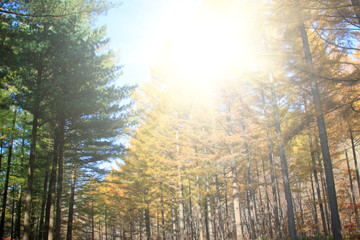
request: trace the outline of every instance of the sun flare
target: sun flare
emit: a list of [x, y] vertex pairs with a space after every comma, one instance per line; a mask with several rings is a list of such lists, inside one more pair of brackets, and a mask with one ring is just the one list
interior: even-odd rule
[[208, 87], [213, 83], [221, 80], [225, 77], [244, 68], [250, 68], [255, 65], [256, 59], [257, 43], [258, 35], [255, 25], [254, 12], [248, 8], [253, 6], [245, 5], [246, 0], [240, 4], [239, 1], [196, 1], [186, 0], [184, 1], [173, 1], [167, 10], [166, 16], [158, 28], [154, 33], [155, 39], [152, 41], [151, 52], [149, 53], [151, 65], [162, 65], [163, 70], [172, 76], [172, 80], [176, 80], [185, 85], [188, 80], [194, 85], [203, 88]]

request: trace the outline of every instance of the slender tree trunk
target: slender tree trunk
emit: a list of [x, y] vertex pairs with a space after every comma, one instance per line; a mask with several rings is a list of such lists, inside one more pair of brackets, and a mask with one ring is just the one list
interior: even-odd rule
[[[266, 177], [265, 164], [263, 157], [262, 160], [262, 167], [264, 180], [265, 190], [266, 202], [267, 210], [268, 222], [270, 237], [272, 240], [273, 236], [273, 231], [271, 221], [270, 204], [270, 200], [268, 190], [268, 185]], [[265, 216], [262, 217], [265, 219]], [[277, 203], [277, 201], [274, 202]], [[275, 231], [277, 231], [276, 229]]]
[[95, 227], [94, 214], [95, 216], [94, 209], [94, 202], [92, 199], [91, 204], [92, 209], [91, 212], [91, 240], [95, 240]]
[[359, 167], [357, 159], [355, 145], [354, 141], [353, 132], [350, 123], [348, 122], [350, 138], [351, 142], [353, 156], [355, 167], [356, 178], [358, 186], [359, 194], [360, 196], [360, 182]]
[[188, 216], [189, 220], [189, 224], [191, 236], [191, 240], [194, 240], [195, 235], [194, 234], [193, 220], [192, 203], [191, 185], [191, 183], [190, 178], [188, 178], [188, 182], [189, 184], [188, 188], [189, 194], [189, 215], [188, 213], [189, 217]]
[[[183, 189], [181, 171], [181, 163], [179, 159], [178, 162], [178, 185], [179, 205], [178, 209], [179, 215], [179, 240], [184, 240], [185, 238], [185, 231], [184, 233], [185, 226], [184, 212], [183, 193]], [[176, 150], [179, 155], [180, 150], [179, 139], [179, 132], [180, 131], [176, 130], [176, 139], [177, 141], [176, 146]]]
[[271, 101], [273, 106], [275, 122], [277, 138], [277, 140], [280, 156], [283, 181], [283, 183], [285, 192], [285, 196], [287, 204], [288, 222], [288, 228], [291, 240], [295, 240], [297, 238], [296, 235], [295, 221], [294, 214], [293, 203], [292, 199], [289, 179], [287, 162], [284, 145], [281, 132], [279, 117], [278, 109], [277, 100], [274, 87], [273, 78], [273, 73], [270, 71], [269, 78], [271, 94]]
[[150, 220], [150, 216], [149, 207], [147, 204], [147, 207], [145, 209], [145, 222], [146, 228], [147, 240], [150, 240], [151, 239], [151, 235]]
[[326, 237], [328, 234], [327, 228], [326, 225], [326, 221], [324, 213], [323, 205], [321, 196], [320, 187], [319, 183], [317, 170], [316, 165], [315, 154], [313, 146], [310, 128], [308, 125], [308, 138], [310, 150], [311, 159], [312, 163], [313, 173], [315, 182], [315, 186], [317, 191], [317, 196], [319, 201], [319, 205], [321, 216], [323, 228], [323, 230]]
[[[341, 230], [341, 225], [338, 208], [334, 178], [330, 152], [328, 144], [328, 140], [324, 117], [322, 110], [322, 105], [318, 85], [317, 81], [314, 79], [310, 83], [316, 115], [319, 134], [324, 164], [328, 194], [331, 214], [331, 219], [332, 231], [334, 239], [338, 240], [342, 239]], [[307, 34], [304, 23], [302, 14], [300, 16], [299, 27], [303, 44], [303, 47], [305, 55], [305, 59], [310, 71], [313, 71], [313, 66], [312, 57]], [[301, 14], [302, 9], [299, 9]]]
[[[237, 166], [236, 159], [233, 158], [231, 161], [231, 167], [230, 165], [231, 171], [232, 191], [233, 202], [234, 214], [235, 224], [236, 236], [236, 240], [238, 240], [242, 239], [243, 234], [241, 222], [240, 207], [240, 196], [237, 177]], [[229, 105], [228, 107], [228, 112], [227, 121], [228, 127], [227, 132], [230, 137], [232, 136], [232, 125], [231, 110]], [[233, 155], [233, 146], [230, 146], [230, 155]]]
[[[70, 188], [71, 188], [70, 192], [69, 207], [68, 219], [67, 228], [67, 235], [66, 239], [68, 240], [72, 240], [73, 221], [74, 208], [75, 194], [76, 176], [75, 168], [74, 165], [72, 170], [71, 177], [71, 184]], [[105, 211], [105, 233], [107, 239], [107, 234], [106, 209]]]
[[270, 175], [272, 191], [273, 201], [273, 209], [275, 221], [275, 227], [276, 237], [281, 238], [280, 224], [279, 215], [278, 203], [276, 187], [275, 178], [274, 163], [273, 158], [273, 154], [270, 136], [269, 127], [268, 115], [266, 110], [264, 93], [265, 92], [261, 91], [262, 100], [264, 116], [265, 117], [267, 145], [268, 155], [270, 170]]
[[4, 239], [4, 230], [5, 220], [6, 208], [7, 204], [8, 190], [10, 178], [11, 165], [13, 148], [14, 134], [15, 129], [16, 125], [17, 107], [16, 107], [14, 111], [14, 115], [12, 124], [10, 137], [8, 150], [8, 154], [6, 172], [4, 187], [4, 190], [2, 200], [2, 210], [0, 224], [0, 239]]
[[4, 144], [4, 133], [1, 134], [0, 150], [0, 171], [1, 173], [2, 163], [3, 152]]
[[[203, 234], [203, 226], [202, 213], [201, 200], [201, 196], [200, 191], [198, 191], [198, 214], [199, 230], [199, 240], [203, 240], [204, 239]], [[198, 175], [196, 175], [197, 187], [199, 189], [200, 189], [200, 179]], [[197, 165], [198, 167], [198, 162]]]
[[47, 161], [46, 164], [45, 169], [45, 173], [43, 189], [42, 197], [41, 210], [40, 220], [39, 227], [39, 239], [41, 240], [44, 238], [45, 226], [44, 227], [45, 214], [47, 198], [47, 189], [49, 178], [49, 161]]
[[166, 240], [166, 235], [165, 222], [164, 207], [163, 195], [162, 182], [161, 185], [161, 200], [160, 198], [161, 204], [161, 216], [162, 230], [163, 240]]
[[19, 191], [19, 196], [17, 201], [16, 212], [15, 228], [15, 232], [14, 237], [16, 239], [20, 239], [21, 229], [21, 213], [22, 199], [23, 191], [21, 185]]
[[258, 226], [257, 206], [256, 203], [254, 189], [251, 171], [250, 160], [250, 153], [248, 145], [248, 141], [246, 137], [247, 136], [247, 132], [245, 120], [244, 107], [242, 96], [239, 93], [239, 98], [241, 106], [240, 109], [240, 116], [241, 114], [240, 123], [242, 132], [243, 144], [244, 148], [247, 167], [247, 179], [249, 187], [250, 201], [250, 205], [249, 212], [250, 222], [253, 233], [253, 238], [255, 239], [257, 238]]
[[214, 231], [212, 221], [213, 220], [212, 217], [211, 204], [210, 195], [209, 178], [208, 174], [206, 174], [206, 189], [207, 195], [206, 193], [207, 210], [208, 228], [208, 232], [209, 234], [207, 240], [214, 240]]
[[223, 217], [222, 218], [221, 209], [222, 211], [220, 196], [220, 190], [218, 178], [218, 174], [215, 174], [214, 180], [216, 188], [216, 207], [218, 218], [219, 223], [220, 237], [221, 240], [225, 240], [226, 239], [226, 235], [225, 233]]
[[223, 169], [224, 187], [224, 193], [225, 215], [226, 228], [224, 232], [225, 234], [225, 239], [229, 238], [229, 219], [228, 202], [228, 197], [227, 192], [228, 194], [227, 188], [228, 190], [227, 184], [228, 178], [227, 180], [227, 175], [226, 170], [224, 165]]
[[314, 213], [314, 219], [316, 227], [315, 232], [316, 235], [320, 233], [319, 223], [317, 209], [316, 199], [315, 194], [315, 190], [313, 180], [312, 173], [310, 173], [311, 189], [313, 203]]
[[262, 197], [260, 186], [260, 178], [259, 174], [257, 161], [256, 160], [255, 164], [257, 180], [258, 188], [259, 195], [260, 207], [260, 212], [262, 221], [261, 222], [261, 229], [260, 234], [263, 235], [265, 234], [265, 212]]
[[[25, 209], [24, 224], [24, 233], [23, 240], [30, 240], [31, 236], [31, 213], [32, 203], [33, 185], [34, 175], [35, 163], [37, 138], [38, 126], [38, 122], [40, 102], [40, 98], [37, 94], [35, 97], [36, 97], [34, 107], [34, 113], [32, 125], [32, 132], [31, 137], [30, 152], [28, 172], [27, 190], [25, 200], [26, 205]], [[41, 76], [41, 73], [39, 73], [39, 76]]]
[[172, 217], [173, 219], [172, 224], [173, 232], [172, 236], [172, 240], [176, 240], [178, 239], [177, 236], [176, 220], [175, 202], [174, 195], [172, 198]]
[[46, 206], [45, 225], [45, 232], [43, 240], [52, 240], [53, 238], [53, 227], [54, 227], [53, 223], [54, 205], [55, 191], [56, 175], [58, 159], [58, 149], [59, 151], [58, 144], [58, 134], [56, 131], [55, 136], [54, 143], [53, 156], [52, 167], [50, 176], [49, 187]]
[[57, 189], [56, 210], [55, 231], [55, 239], [60, 239], [61, 237], [61, 219], [62, 204], [63, 174], [63, 157], [64, 147], [65, 125], [65, 118], [64, 113], [60, 113], [59, 126], [59, 147], [58, 166], [58, 170]]
[[347, 150], [345, 147], [345, 143], [344, 146], [345, 154], [347, 166], [349, 179], [350, 184], [350, 188], [352, 197], [352, 201], [355, 215], [356, 224], [358, 229], [360, 229], [359, 216], [357, 206], [355, 194], [352, 179], [351, 170], [350, 166], [349, 161]]
[[107, 208], [105, 208], [105, 240], [108, 240], [108, 231], [107, 216]]

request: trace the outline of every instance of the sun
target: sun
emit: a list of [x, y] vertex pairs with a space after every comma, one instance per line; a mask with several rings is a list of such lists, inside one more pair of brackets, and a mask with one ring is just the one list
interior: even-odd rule
[[259, 29], [258, 25], [259, 19], [255, 17], [256, 12], [253, 8], [259, 8], [250, 1], [198, 1], [184, 0], [182, 1], [173, 1], [166, 10], [167, 14], [163, 21], [154, 32], [154, 38], [150, 47], [153, 66], [160, 62], [163, 67], [163, 71], [172, 76], [171, 78], [181, 84], [192, 84], [202, 88], [208, 87], [217, 81], [221, 81], [224, 77], [239, 71], [239, 69], [250, 68], [256, 65], [258, 48], [262, 38], [259, 34]]

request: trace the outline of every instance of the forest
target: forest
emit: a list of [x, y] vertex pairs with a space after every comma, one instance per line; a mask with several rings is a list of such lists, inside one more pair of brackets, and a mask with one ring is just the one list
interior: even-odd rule
[[[110, 48], [105, 26], [95, 27], [95, 18], [121, 3], [102, 0], [2, 0], [0, 7], [0, 239], [10, 239], [159, 240], [322, 239], [360, 239], [360, 169], [358, 160], [360, 137], [360, 58], [360, 0], [206, 0], [196, 1], [196, 9], [189, 10], [184, 1], [173, 1], [183, 4], [164, 25], [164, 34], [157, 36], [162, 42], [151, 65], [150, 80], [134, 86], [119, 81], [122, 71], [120, 56]], [[109, 169], [106, 164], [115, 162], [118, 166]]]

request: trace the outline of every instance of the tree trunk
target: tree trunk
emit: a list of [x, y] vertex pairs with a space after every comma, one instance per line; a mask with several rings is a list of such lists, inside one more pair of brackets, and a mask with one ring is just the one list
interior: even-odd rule
[[[76, 178], [75, 168], [74, 165], [72, 170], [71, 177], [71, 184], [70, 188], [71, 188], [69, 203], [68, 224], [67, 222], [67, 235], [66, 239], [68, 240], [72, 240], [73, 221], [74, 207], [75, 196], [75, 192]], [[106, 209], [105, 211], [105, 230], [106, 240], [107, 238], [107, 234]]]
[[62, 205], [63, 173], [63, 157], [64, 147], [65, 125], [65, 118], [64, 113], [60, 113], [59, 126], [59, 145], [58, 166], [58, 170], [57, 189], [56, 210], [55, 231], [55, 239], [61, 239], [61, 217]]
[[[241, 224], [240, 205], [240, 196], [237, 177], [237, 166], [236, 159], [233, 158], [231, 161], [231, 167], [230, 165], [231, 170], [232, 190], [233, 203], [234, 213], [235, 224], [236, 236], [236, 240], [238, 240], [242, 239], [243, 233]], [[232, 124], [231, 111], [230, 106], [228, 106], [227, 127], [228, 127], [227, 132], [230, 137], [232, 136]], [[230, 146], [230, 155], [233, 155], [233, 146]]]
[[355, 166], [355, 170], [358, 187], [359, 193], [360, 196], [360, 180], [359, 171], [359, 167], [357, 159], [355, 145], [354, 140], [353, 133], [350, 123], [348, 122], [350, 138], [351, 142], [353, 157]]
[[5, 181], [4, 186], [4, 190], [2, 200], [2, 210], [0, 224], [0, 239], [4, 239], [4, 230], [5, 220], [6, 208], [7, 204], [8, 190], [10, 178], [11, 164], [13, 148], [14, 134], [16, 122], [17, 110], [17, 106], [14, 111], [14, 115], [11, 130], [9, 143], [7, 163]]
[[265, 117], [267, 145], [269, 163], [270, 171], [270, 176], [272, 189], [273, 203], [273, 209], [275, 221], [275, 227], [276, 237], [281, 238], [280, 224], [279, 215], [278, 203], [276, 186], [275, 179], [274, 164], [273, 157], [272, 148], [269, 130], [269, 126], [268, 115], [266, 110], [264, 93], [265, 92], [261, 91], [262, 100], [264, 116]]
[[216, 203], [215, 207], [216, 207], [218, 218], [219, 223], [220, 237], [221, 240], [225, 240], [226, 238], [226, 236], [224, 228], [224, 223], [223, 218], [221, 213], [222, 207], [221, 208], [220, 193], [220, 189], [219, 185], [218, 176], [219, 175], [215, 174], [214, 180], [216, 188], [216, 200], [215, 198]]
[[257, 238], [258, 226], [257, 205], [256, 206], [255, 196], [252, 177], [250, 163], [250, 153], [248, 145], [248, 141], [246, 137], [247, 136], [247, 132], [245, 120], [244, 107], [242, 97], [239, 93], [239, 98], [241, 106], [240, 109], [240, 116], [241, 114], [240, 123], [242, 132], [243, 144], [244, 148], [247, 167], [247, 180], [249, 189], [250, 199], [250, 205], [249, 212], [250, 222], [253, 234], [253, 238], [255, 239]]
[[[341, 230], [341, 224], [339, 215], [337, 199], [332, 165], [331, 159], [325, 122], [322, 110], [322, 105], [317, 80], [310, 81], [310, 85], [313, 97], [313, 101], [315, 108], [316, 115], [319, 134], [322, 152], [325, 171], [328, 194], [331, 214], [331, 219], [332, 231], [334, 239], [338, 240], [342, 239]], [[309, 45], [307, 33], [305, 29], [305, 25], [303, 21], [303, 17], [304, 16], [300, 15], [299, 27], [303, 44], [303, 48], [304, 50], [306, 63], [307, 63], [311, 72], [313, 71], [313, 65], [310, 47]], [[302, 9], [299, 9], [301, 14]]]
[[359, 216], [357, 206], [355, 195], [352, 179], [351, 170], [349, 162], [348, 154], [344, 144], [345, 155], [346, 159], [347, 166], [349, 179], [350, 184], [350, 188], [351, 192], [352, 200], [355, 216], [356, 224], [358, 229], [360, 229]]
[[166, 240], [166, 234], [165, 223], [164, 210], [164, 206], [163, 195], [162, 182], [161, 184], [161, 200], [160, 198], [161, 204], [161, 216], [162, 230], [163, 240]]
[[275, 123], [276, 128], [277, 140], [280, 156], [282, 173], [283, 183], [285, 192], [285, 196], [287, 204], [288, 222], [288, 227], [290, 238], [291, 240], [295, 240], [297, 238], [296, 235], [294, 212], [292, 199], [289, 179], [287, 162], [284, 145], [281, 132], [279, 117], [278, 109], [277, 100], [274, 87], [273, 78], [273, 74], [271, 71], [269, 74], [269, 78], [271, 94], [271, 101], [273, 106]]
[[214, 240], [214, 231], [212, 221], [211, 201], [210, 198], [209, 177], [207, 173], [206, 176], [206, 190], [207, 194], [206, 195], [207, 216], [208, 222], [207, 220], [208, 226], [208, 233], [207, 240]]
[[[185, 230], [184, 216], [184, 212], [183, 193], [183, 189], [181, 171], [181, 163], [179, 159], [178, 161], [178, 188], [179, 204], [178, 208], [179, 216], [179, 240], [183, 240], [185, 239], [185, 235], [184, 228]], [[179, 155], [180, 150], [179, 139], [179, 132], [180, 131], [176, 130], [176, 139], [177, 141], [176, 146], [176, 150]]]
[[315, 182], [315, 186], [317, 191], [317, 196], [319, 201], [319, 205], [321, 216], [323, 228], [323, 230], [326, 237], [328, 234], [324, 212], [320, 189], [319, 181], [318, 179], [318, 175], [316, 167], [315, 154], [313, 146], [310, 128], [308, 125], [308, 137], [310, 152], [312, 164], [314, 178]]
[[313, 202], [314, 214], [314, 219], [316, 227], [315, 231], [315, 235], [319, 234], [320, 232], [318, 216], [317, 209], [316, 199], [315, 195], [315, 191], [312, 174], [311, 172], [310, 174], [311, 190]]
[[[26, 205], [25, 209], [24, 224], [24, 233], [23, 240], [30, 240], [31, 236], [31, 213], [32, 203], [33, 185], [34, 175], [35, 163], [37, 138], [38, 126], [39, 109], [40, 105], [40, 100], [38, 95], [36, 95], [36, 97], [34, 107], [34, 113], [32, 125], [32, 132], [31, 137], [30, 152], [28, 172], [27, 190], [25, 200]], [[40, 75], [41, 77], [41, 73], [39, 73]]]
[[49, 179], [49, 161], [47, 161], [46, 164], [45, 169], [45, 173], [43, 189], [42, 197], [41, 210], [40, 220], [39, 227], [39, 239], [41, 240], [44, 238], [45, 228], [44, 224], [45, 216], [45, 212], [47, 196], [47, 187]]
[[[204, 239], [203, 234], [203, 228], [202, 213], [201, 200], [201, 196], [200, 191], [198, 191], [198, 216], [199, 232], [199, 240], [203, 240]], [[200, 189], [200, 179], [198, 175], [196, 175], [197, 187], [199, 189]], [[198, 167], [198, 162], [197, 165]]]
[[150, 220], [149, 206], [148, 205], [145, 209], [145, 222], [146, 228], [147, 240], [150, 240], [151, 238]]
[[92, 206], [91, 213], [91, 240], [95, 240], [95, 229], [94, 214], [95, 216], [94, 209], [94, 202], [92, 199], [91, 204], [91, 208]]
[[56, 175], [58, 159], [58, 134], [56, 131], [55, 136], [54, 143], [53, 156], [52, 167], [50, 176], [49, 187], [46, 206], [45, 223], [45, 231], [43, 240], [52, 240], [53, 238], [53, 223], [54, 205], [55, 191]]
[[173, 231], [172, 236], [172, 240], [177, 240], [177, 235], [176, 220], [175, 202], [174, 196], [172, 196], [172, 219], [173, 217], [172, 225], [172, 229]]

